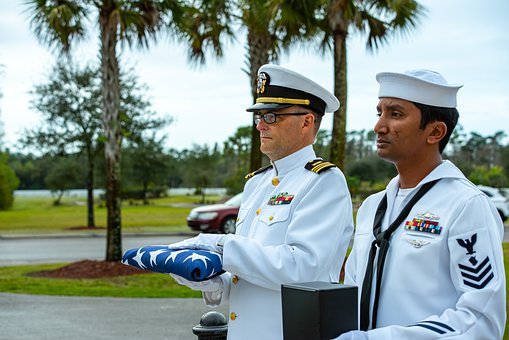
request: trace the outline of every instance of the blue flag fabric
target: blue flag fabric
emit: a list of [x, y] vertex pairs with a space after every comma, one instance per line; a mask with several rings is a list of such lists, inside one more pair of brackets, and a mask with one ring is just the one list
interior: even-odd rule
[[146, 270], [162, 273], [173, 273], [191, 281], [203, 281], [223, 273], [222, 266], [222, 255], [214, 252], [205, 250], [189, 249], [174, 250], [162, 245], [157, 245], [153, 246], [146, 246], [138, 248], [134, 248], [126, 251], [123, 256], [122, 263]]

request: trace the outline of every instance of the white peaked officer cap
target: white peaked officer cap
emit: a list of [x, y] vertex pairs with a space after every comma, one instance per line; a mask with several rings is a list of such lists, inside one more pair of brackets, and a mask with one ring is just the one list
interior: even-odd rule
[[339, 107], [339, 101], [334, 95], [310, 79], [290, 70], [277, 65], [269, 64], [261, 66], [258, 72], [257, 89], [257, 96], [255, 104], [245, 110], [249, 112], [264, 110], [276, 110], [296, 105], [308, 108], [317, 113], [322, 115], [326, 112], [335, 112]]
[[376, 75], [376, 79], [380, 85], [378, 98], [389, 97], [398, 98], [418, 103], [436, 107], [453, 108], [457, 107], [457, 98], [456, 100], [457, 91], [464, 85], [448, 84], [441, 74], [433, 71], [421, 69], [406, 71], [402, 73], [383, 72]]

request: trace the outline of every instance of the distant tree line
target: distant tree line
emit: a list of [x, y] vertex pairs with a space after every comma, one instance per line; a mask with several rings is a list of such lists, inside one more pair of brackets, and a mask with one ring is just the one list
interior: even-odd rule
[[[250, 126], [244, 126], [237, 129], [235, 133], [220, 144], [208, 145], [195, 145], [185, 150], [166, 149], [162, 140], [149, 139], [139, 143], [129, 143], [123, 147], [122, 170], [123, 174], [122, 183], [124, 197], [147, 199], [165, 192], [169, 188], [187, 187], [194, 188], [199, 192], [206, 188], [217, 187], [226, 187], [230, 194], [240, 192], [245, 182], [244, 176], [249, 172], [250, 142], [251, 134]], [[449, 147], [444, 151], [444, 158], [449, 159], [459, 166], [469, 179], [475, 183], [498, 187], [509, 187], [508, 173], [509, 165], [509, 144], [503, 144], [504, 132], [498, 132], [492, 135], [483, 136], [475, 132], [464, 133], [460, 125], [457, 133], [452, 136]], [[9, 164], [19, 179], [19, 189], [48, 189], [57, 192], [72, 188], [85, 188], [87, 181], [87, 168], [83, 167], [85, 155], [76, 154], [68, 156], [54, 155], [36, 156], [32, 154], [9, 154]], [[375, 148], [375, 134], [369, 130], [361, 130], [347, 132], [346, 165], [345, 171], [352, 193], [364, 196], [383, 187], [396, 173], [393, 165], [378, 158]], [[330, 131], [321, 130], [314, 146], [319, 156], [326, 158], [330, 144]], [[97, 166], [94, 173], [96, 188], [102, 188], [104, 183], [103, 166]], [[102, 163], [102, 157], [96, 157], [97, 164]]]

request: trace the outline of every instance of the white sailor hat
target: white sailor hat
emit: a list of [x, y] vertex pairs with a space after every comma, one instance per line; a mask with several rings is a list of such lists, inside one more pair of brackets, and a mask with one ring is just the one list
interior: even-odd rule
[[450, 108], [455, 108], [457, 105], [457, 98], [456, 100], [457, 91], [464, 85], [448, 84], [442, 75], [433, 71], [421, 69], [407, 71], [401, 73], [383, 72], [376, 75], [376, 79], [380, 85], [378, 98], [389, 97], [398, 98], [422, 104], [439, 107]]
[[309, 108], [315, 112], [322, 115], [326, 112], [335, 112], [339, 107], [339, 101], [334, 95], [310, 79], [280, 66], [269, 64], [261, 66], [258, 72], [257, 89], [257, 96], [255, 104], [245, 110], [249, 112], [264, 110], [280, 109], [291, 106], [296, 105]]

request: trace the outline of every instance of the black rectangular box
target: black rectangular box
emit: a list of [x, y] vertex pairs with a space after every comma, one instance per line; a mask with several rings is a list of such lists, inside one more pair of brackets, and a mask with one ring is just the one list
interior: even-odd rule
[[331, 339], [336, 337], [345, 332], [358, 329], [358, 288], [354, 286], [343, 285], [338, 283], [320, 282], [311, 282], [291, 284], [283, 284], [281, 289], [282, 299], [283, 331], [285, 340], [314, 340]]

